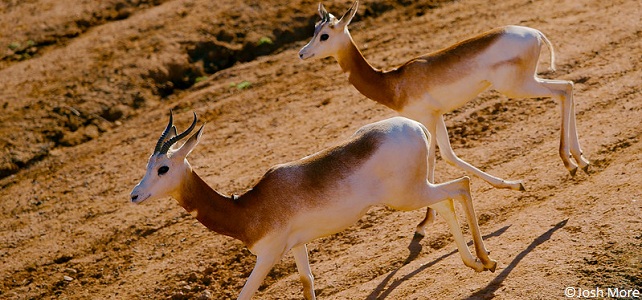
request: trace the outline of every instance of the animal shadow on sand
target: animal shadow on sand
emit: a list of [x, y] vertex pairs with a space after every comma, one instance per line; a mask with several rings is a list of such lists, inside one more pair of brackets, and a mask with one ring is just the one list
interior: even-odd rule
[[[538, 246], [550, 239], [553, 233], [566, 225], [568, 218], [556, 224], [550, 229], [538, 237], [524, 250], [517, 255], [505, 269], [500, 273], [484, 288], [467, 297], [467, 299], [485, 299], [494, 297], [494, 292], [502, 286], [502, 283], [520, 261], [529, 253]], [[398, 279], [389, 284], [390, 281], [402, 267], [396, 269], [387, 276], [382, 281], [366, 299], [371, 300], [378, 300], [385, 299], [399, 286], [405, 281], [411, 278], [426, 269], [436, 264], [446, 258], [457, 253], [457, 249], [451, 252], [443, 255], [428, 263], [423, 265], [417, 269], [401, 278]], [[424, 236], [415, 235], [408, 247], [410, 252], [403, 265], [406, 265], [416, 259], [421, 252], [422, 246], [420, 242]], [[484, 239], [500, 236], [511, 226], [507, 225], [489, 234], [483, 236]], [[469, 246], [473, 243], [469, 242]]]

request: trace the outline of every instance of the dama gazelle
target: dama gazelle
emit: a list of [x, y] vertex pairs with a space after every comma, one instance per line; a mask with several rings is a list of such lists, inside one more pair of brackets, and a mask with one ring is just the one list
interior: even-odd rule
[[[497, 262], [490, 259], [482, 238], [473, 206], [467, 177], [440, 184], [433, 184], [427, 181], [429, 134], [420, 123], [399, 116], [362, 127], [352, 137], [340, 144], [295, 161], [275, 166], [268, 171], [251, 190], [240, 196], [225, 196], [214, 190], [195, 173], [186, 158], [197, 144], [202, 133], [203, 126], [180, 147], [174, 147], [175, 143], [189, 135], [196, 125], [197, 119], [195, 113], [193, 124], [185, 131], [178, 135], [170, 114], [169, 123], [161, 135], [148, 162], [145, 176], [130, 194], [133, 203], [170, 196], [208, 228], [219, 233], [241, 240], [257, 257], [256, 264], [240, 294], [238, 299], [250, 299], [275, 263], [279, 262], [287, 251], [292, 250], [303, 287], [305, 299], [315, 299], [313, 280], [305, 244], [318, 238], [336, 233], [352, 225], [374, 205], [384, 205], [401, 210], [412, 210], [431, 205], [446, 220], [464, 263], [476, 271], [495, 270]], [[453, 199], [460, 202], [466, 214], [478, 259], [474, 258], [468, 249], [454, 211]]]
[[[366, 60], [355, 44], [348, 30], [348, 25], [357, 12], [358, 0], [339, 20], [329, 13], [321, 3], [317, 9], [322, 21], [317, 22], [312, 40], [299, 51], [300, 59], [334, 57], [352, 85], [365, 96], [425, 125], [431, 134], [428, 179], [434, 183], [435, 146], [439, 146], [440, 152], [445, 161], [477, 176], [496, 187], [524, 190], [521, 181], [507, 181], [486, 173], [457, 157], [451, 147], [443, 115], [464, 105], [486, 89], [492, 88], [509, 97], [518, 98], [553, 97], [560, 102], [562, 110], [561, 137], [559, 152], [564, 165], [574, 176], [579, 165], [587, 173], [589, 162], [583, 156], [577, 134], [573, 98], [573, 82], [564, 80], [550, 80], [537, 77], [537, 66], [543, 42], [549, 47], [551, 58], [551, 69], [554, 69], [554, 52], [550, 41], [539, 31], [528, 27], [512, 26], [497, 28], [457, 43], [444, 49], [414, 58], [391, 70], [383, 71], [373, 68]], [[429, 209], [425, 219], [417, 227], [417, 234], [425, 235], [425, 225], [432, 219], [434, 211]]]

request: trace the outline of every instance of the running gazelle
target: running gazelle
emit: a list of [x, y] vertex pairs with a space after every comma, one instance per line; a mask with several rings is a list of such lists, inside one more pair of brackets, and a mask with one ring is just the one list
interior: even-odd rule
[[[454, 44], [446, 48], [415, 58], [387, 71], [378, 70], [368, 63], [351, 37], [348, 26], [357, 11], [359, 1], [355, 1], [351, 8], [338, 20], [319, 3], [318, 13], [322, 20], [316, 24], [312, 40], [299, 51], [300, 59], [334, 57], [352, 85], [365, 96], [425, 125], [431, 134], [428, 177], [434, 183], [435, 147], [439, 146], [440, 152], [445, 161], [471, 173], [496, 187], [525, 190], [521, 181], [508, 181], [486, 173], [457, 157], [451, 147], [443, 115], [463, 106], [485, 90], [492, 88], [509, 97], [522, 98], [551, 97], [558, 100], [562, 109], [561, 135], [559, 153], [566, 168], [574, 177], [578, 167], [588, 173], [589, 162], [583, 155], [577, 134], [573, 97], [573, 81], [544, 79], [537, 77], [537, 67], [542, 45], [546, 44], [550, 50], [551, 67], [554, 71], [554, 50], [546, 36], [536, 29], [519, 26], [507, 26], [494, 29]], [[429, 208], [426, 217], [417, 227], [417, 234], [425, 235], [425, 226], [435, 214]]]
[[[385, 205], [398, 210], [412, 210], [430, 206], [446, 220], [464, 263], [476, 271], [495, 270], [497, 262], [489, 258], [480, 232], [472, 202], [468, 177], [440, 184], [433, 184], [427, 181], [429, 133], [420, 123], [401, 117], [392, 118], [364, 126], [344, 142], [301, 159], [272, 167], [249, 191], [239, 196], [227, 196], [216, 191], [195, 173], [186, 157], [198, 143], [203, 131], [203, 126], [180, 147], [175, 144], [189, 135], [197, 123], [196, 113], [190, 127], [178, 135], [170, 114], [169, 123], [161, 135], [148, 161], [145, 175], [131, 193], [131, 201], [135, 203], [171, 196], [206, 227], [214, 231], [241, 240], [257, 258], [256, 264], [238, 298], [250, 299], [275, 263], [281, 260], [284, 254], [292, 249], [306, 299], [315, 299], [313, 278], [309, 263], [306, 242], [341, 231], [358, 221], [372, 206]], [[453, 199], [462, 204], [472, 235], [477, 259], [470, 253], [456, 217]]]

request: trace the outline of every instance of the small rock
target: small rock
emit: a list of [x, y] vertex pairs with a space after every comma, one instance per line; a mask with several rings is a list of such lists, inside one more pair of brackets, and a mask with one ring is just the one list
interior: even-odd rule
[[75, 279], [69, 276], [66, 275], [62, 278], [66, 281], [72, 281]]
[[170, 298], [172, 300], [182, 300], [190, 298], [181, 291], [178, 292], [173, 294]]
[[196, 273], [192, 272], [192, 274], [191, 272], [187, 279], [188, 282], [196, 282], [198, 279], [198, 277]]
[[94, 139], [100, 136], [100, 130], [97, 125], [92, 124], [88, 124], [84, 129], [84, 135], [89, 139]]
[[212, 294], [209, 290], [205, 289], [207, 290], [203, 290], [196, 298], [198, 300], [207, 300], [211, 299], [212, 295]]
[[212, 267], [207, 267], [203, 272], [204, 275], [210, 275], [216, 270]]

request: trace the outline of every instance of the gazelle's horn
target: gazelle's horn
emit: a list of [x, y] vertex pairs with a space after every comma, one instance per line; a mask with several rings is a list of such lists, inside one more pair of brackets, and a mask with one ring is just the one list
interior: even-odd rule
[[156, 145], [154, 150], [154, 154], [160, 153], [160, 151], [164, 142], [166, 138], [173, 126], [173, 114], [171, 109], [170, 112], [169, 121], [167, 126], [161, 135]]
[[194, 119], [192, 123], [188, 129], [164, 142], [160, 149], [159, 153], [163, 154], [167, 153], [171, 146], [191, 133], [192, 130], [194, 129], [197, 122], [197, 116], [195, 112], [194, 113]]

